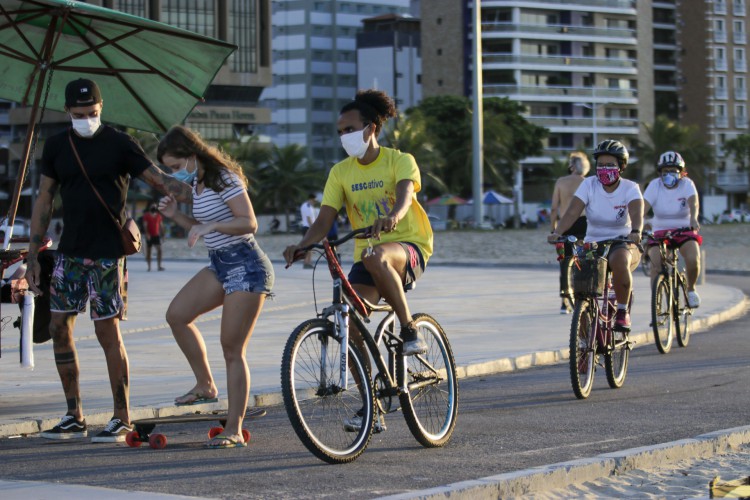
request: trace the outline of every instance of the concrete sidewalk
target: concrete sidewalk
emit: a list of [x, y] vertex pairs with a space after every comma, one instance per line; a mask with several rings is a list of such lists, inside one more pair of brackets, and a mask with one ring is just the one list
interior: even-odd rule
[[[409, 295], [412, 312], [428, 312], [440, 322], [450, 338], [461, 377], [509, 371], [558, 362], [567, 358], [570, 316], [559, 315], [559, 300], [556, 296], [557, 272], [555, 268], [513, 268], [433, 265]], [[164, 319], [166, 308], [177, 291], [204, 263], [195, 261], [165, 261], [166, 271], [146, 273], [141, 261], [130, 265], [129, 320], [121, 325], [130, 362], [132, 419], [213, 409], [226, 408], [225, 369], [218, 338], [220, 309], [204, 316], [198, 325], [206, 340], [210, 361], [220, 392], [220, 402], [213, 405], [175, 407], [172, 400], [194, 386], [194, 378]], [[275, 262], [276, 276], [275, 299], [267, 302], [249, 345], [248, 358], [252, 377], [251, 404], [257, 406], [280, 404], [280, 362], [287, 337], [299, 323], [315, 316], [313, 287], [321, 308], [330, 297], [330, 278], [326, 268], [319, 267], [315, 274], [299, 265], [286, 270], [280, 262]], [[17, 330], [7, 325], [3, 331], [0, 365], [0, 437], [36, 433], [55, 424], [67, 410], [54, 362], [51, 343], [35, 346], [35, 366], [33, 370], [19, 366]], [[92, 321], [85, 315], [79, 317], [75, 333], [81, 370], [81, 387], [85, 416], [90, 426], [104, 425], [112, 415], [112, 401], [103, 353], [94, 335]], [[709, 283], [698, 288], [704, 303], [694, 316], [694, 328], [704, 328], [742, 314], [746, 306], [744, 294], [739, 290]], [[647, 278], [636, 271], [632, 337], [637, 346], [655, 349], [650, 332], [650, 292]], [[15, 317], [16, 309], [4, 304], [2, 315]]]

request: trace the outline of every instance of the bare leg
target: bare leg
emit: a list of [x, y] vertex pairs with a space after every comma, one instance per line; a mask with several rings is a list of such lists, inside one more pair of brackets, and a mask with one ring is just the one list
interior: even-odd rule
[[700, 270], [701, 263], [700, 258], [700, 247], [696, 241], [691, 240], [682, 245], [679, 250], [684, 260], [686, 269], [688, 291], [694, 291]]
[[79, 378], [79, 364], [73, 334], [76, 318], [76, 314], [51, 312], [50, 331], [53, 342], [53, 348], [56, 366], [62, 385], [67, 403], [67, 413], [73, 415], [79, 420], [83, 420], [83, 414]]
[[114, 404], [114, 417], [118, 418], [125, 423], [129, 423], [129, 368], [127, 355], [120, 331], [118, 318], [108, 318], [94, 321], [97, 338], [105, 354]]
[[146, 252], [147, 270], [151, 272], [151, 246], [153, 245], [147, 244], [146, 247]]
[[228, 414], [224, 434], [228, 436], [241, 435], [242, 424], [248, 403], [250, 384], [250, 373], [246, 360], [246, 351], [248, 343], [265, 300], [265, 295], [255, 293], [238, 291], [225, 296], [221, 325], [221, 341], [227, 372]]
[[370, 256], [363, 255], [362, 262], [374, 280], [377, 290], [393, 309], [402, 326], [408, 325], [412, 320], [405, 296], [402, 283], [406, 272], [406, 255], [400, 243], [385, 243], [375, 246]]
[[613, 276], [613, 284], [617, 302], [619, 304], [628, 304], [632, 288], [632, 272], [638, 265], [640, 258], [640, 253], [635, 247], [631, 248], [619, 248], [609, 253], [609, 265], [612, 270]]
[[653, 284], [657, 276], [661, 273], [662, 267], [662, 262], [660, 250], [658, 246], [653, 246], [648, 249], [648, 253], [649, 259], [652, 263], [651, 267], [650, 272], [651, 283]]
[[[166, 317], [176, 341], [186, 358], [196, 378], [196, 385], [188, 392], [208, 397], [216, 397], [218, 393], [209, 364], [204, 340], [194, 322], [197, 317], [204, 313], [212, 310], [221, 305], [224, 299], [224, 290], [213, 273], [208, 268], [204, 268], [185, 285], [175, 297], [167, 310]], [[189, 402], [191, 398], [176, 398], [177, 403]]]
[[162, 265], [162, 248], [160, 244], [156, 246], [157, 262], [158, 270], [162, 270], [164, 269]]

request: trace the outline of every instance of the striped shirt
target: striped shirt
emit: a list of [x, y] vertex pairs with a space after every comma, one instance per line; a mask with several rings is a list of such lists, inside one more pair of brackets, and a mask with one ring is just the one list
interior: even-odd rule
[[[235, 173], [222, 172], [222, 179], [226, 186], [222, 191], [217, 192], [207, 187], [203, 189], [202, 193], [198, 194], [196, 189], [197, 181], [193, 182], [193, 216], [199, 223], [220, 222], [226, 222], [234, 219], [234, 215], [228, 205], [227, 201], [243, 193], [245, 189], [244, 185]], [[253, 241], [255, 236], [251, 233], [240, 235], [231, 235], [213, 231], [204, 236], [204, 241], [208, 249], [217, 249], [245, 241]]]

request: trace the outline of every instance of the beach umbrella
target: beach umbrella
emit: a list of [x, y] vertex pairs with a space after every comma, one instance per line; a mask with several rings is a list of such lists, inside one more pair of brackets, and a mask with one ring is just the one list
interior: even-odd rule
[[482, 203], [487, 205], [508, 204], [512, 204], [513, 200], [498, 193], [492, 190], [491, 190], [484, 193], [482, 199]]
[[102, 92], [104, 103], [102, 121], [157, 133], [183, 121], [197, 103], [202, 101], [204, 93], [226, 59], [237, 48], [232, 45], [164, 24], [112, 10], [72, 0], [0, 0], [0, 98], [18, 102], [31, 107], [28, 128], [16, 185], [8, 216], [8, 225], [12, 228], [21, 188], [23, 184], [36, 122], [42, 108], [63, 111], [65, 86], [75, 78], [88, 78], [96, 81]]
[[462, 198], [455, 195], [449, 194], [444, 194], [440, 196], [427, 201], [427, 205], [432, 206], [460, 205], [466, 204], [466, 200]]

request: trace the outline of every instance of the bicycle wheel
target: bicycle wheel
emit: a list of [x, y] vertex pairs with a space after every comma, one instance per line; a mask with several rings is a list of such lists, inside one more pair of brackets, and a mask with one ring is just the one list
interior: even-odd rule
[[664, 274], [660, 274], [654, 282], [652, 288], [651, 317], [651, 322], [656, 346], [660, 353], [665, 354], [670, 351], [674, 335], [673, 324], [673, 310], [672, 306], [670, 284], [667, 278]]
[[590, 299], [581, 299], [576, 303], [570, 333], [570, 349], [569, 362], [571, 382], [575, 394], [578, 399], [586, 399], [591, 391], [593, 384], [596, 360], [596, 328], [597, 314]]
[[442, 328], [435, 319], [423, 313], [413, 315], [417, 329], [429, 347], [425, 354], [410, 356], [397, 356], [397, 374], [406, 373], [407, 392], [400, 394], [400, 401], [406, 422], [410, 430], [419, 443], [426, 447], [439, 447], [445, 445], [450, 439], [456, 424], [458, 408], [458, 386], [455, 362], [450, 344]]
[[686, 347], [689, 341], [692, 318], [692, 309], [688, 307], [687, 300], [687, 288], [685, 276], [680, 273], [675, 293], [677, 299], [673, 302], [674, 306], [674, 320], [677, 342], [680, 347]]
[[[334, 326], [330, 321], [314, 318], [299, 325], [290, 336], [285, 346], [282, 363], [281, 381], [284, 404], [293, 429], [307, 449], [320, 459], [329, 463], [346, 463], [355, 460], [366, 448], [369, 443], [373, 429], [374, 394], [367, 364], [354, 344], [350, 343], [348, 349], [349, 371], [349, 386], [346, 390], [340, 386], [340, 367], [341, 343], [334, 335]], [[362, 424], [356, 432], [347, 432], [344, 424], [357, 414], [361, 414]]]
[[614, 389], [622, 387], [626, 377], [630, 349], [627, 332], [617, 331], [612, 330], [612, 341], [605, 356], [605, 370], [609, 386]]

